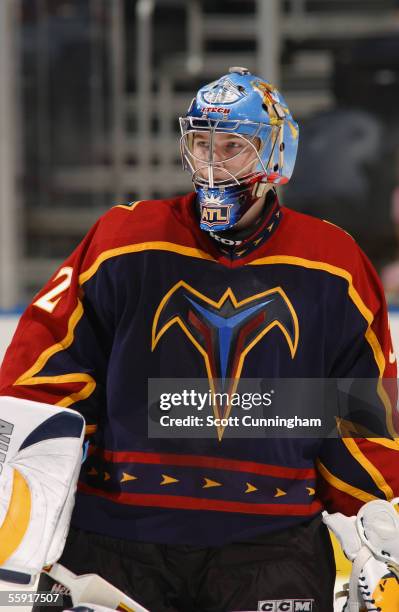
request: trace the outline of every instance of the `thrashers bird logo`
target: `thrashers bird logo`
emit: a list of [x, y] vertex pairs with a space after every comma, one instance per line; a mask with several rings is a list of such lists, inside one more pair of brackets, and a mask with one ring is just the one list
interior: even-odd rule
[[[156, 349], [158, 343], [162, 337], [174, 324], [178, 325], [203, 357], [211, 391], [233, 394], [237, 388], [246, 356], [257, 343], [274, 327], [278, 327], [287, 341], [292, 359], [297, 351], [299, 328], [297, 315], [288, 297], [281, 287], [276, 287], [238, 301], [231, 287], [227, 289], [218, 301], [213, 300], [193, 288], [183, 281], [179, 281], [167, 293], [160, 302], [154, 317], [152, 329], [152, 352]], [[228, 418], [232, 405], [228, 403], [225, 409], [217, 405], [213, 406], [215, 418]], [[222, 436], [224, 428], [218, 429], [219, 440]], [[216, 390], [215, 383], [220, 387]]]

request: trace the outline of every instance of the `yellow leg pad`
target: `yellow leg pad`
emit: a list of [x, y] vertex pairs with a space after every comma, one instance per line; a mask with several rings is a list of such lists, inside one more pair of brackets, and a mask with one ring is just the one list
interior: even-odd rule
[[336, 567], [337, 574], [341, 575], [341, 577], [346, 577], [349, 579], [352, 569], [352, 563], [346, 558], [338, 541], [335, 535], [330, 530], [330, 535], [332, 542], [334, 551]]
[[399, 583], [397, 578], [393, 575], [388, 573], [389, 576], [381, 578], [373, 593], [372, 597], [375, 599], [375, 605], [377, 610], [379, 609], [383, 612], [399, 612]]
[[29, 524], [31, 508], [31, 497], [29, 488], [23, 476], [16, 470], [14, 470], [13, 484], [11, 498], [8, 510], [3, 523], [0, 528], [0, 566], [6, 562], [9, 557], [13, 554], [20, 544], [25, 534]]

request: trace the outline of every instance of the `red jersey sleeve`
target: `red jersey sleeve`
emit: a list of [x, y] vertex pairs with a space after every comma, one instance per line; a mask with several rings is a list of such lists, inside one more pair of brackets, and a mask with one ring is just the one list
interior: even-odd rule
[[348, 290], [348, 308], [356, 309], [361, 315], [358, 326], [353, 323], [354, 319], [348, 316], [346, 327], [344, 323], [342, 347], [333, 376], [364, 379], [369, 378], [375, 379], [376, 390], [381, 408], [381, 418], [385, 424], [387, 433], [386, 437], [377, 437], [365, 435], [361, 438], [351, 435], [350, 423], [340, 422], [342, 437], [337, 439], [327, 439], [322, 444], [317, 464], [319, 476], [318, 481], [318, 494], [329, 512], [339, 511], [347, 515], [356, 514], [361, 505], [373, 499], [380, 498], [389, 500], [399, 495], [399, 458], [397, 396], [397, 367], [392, 345], [387, 309], [383, 289], [377, 274], [365, 255], [359, 249], [357, 259], [354, 263], [353, 281]]
[[94, 309], [85, 299], [85, 291], [79, 279], [83, 269], [87, 269], [93, 256], [91, 252], [99, 221], [68, 259], [63, 263], [43, 288], [35, 297], [22, 315], [11, 343], [5, 355], [0, 372], [0, 394], [49, 403], [64, 407], [74, 406], [86, 419], [89, 433], [95, 430], [98, 417], [98, 408], [101, 403], [99, 398], [104, 392], [104, 383], [106, 364], [106, 342], [104, 342], [104, 329], [99, 318], [94, 315]]

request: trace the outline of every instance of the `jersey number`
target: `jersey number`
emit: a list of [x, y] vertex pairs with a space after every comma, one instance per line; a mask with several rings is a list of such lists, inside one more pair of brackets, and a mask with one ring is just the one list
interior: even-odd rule
[[71, 267], [62, 267], [59, 271], [53, 280], [56, 280], [64, 277], [64, 279], [55, 287], [42, 296], [36, 301], [34, 303], [36, 306], [50, 313], [52, 313], [61, 298], [61, 294], [70, 286], [72, 278], [73, 268]]

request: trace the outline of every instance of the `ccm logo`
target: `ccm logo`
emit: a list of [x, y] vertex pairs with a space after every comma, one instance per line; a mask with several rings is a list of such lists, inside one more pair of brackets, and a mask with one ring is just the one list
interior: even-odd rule
[[10, 442], [10, 437], [13, 431], [14, 425], [1, 419], [0, 420], [0, 475], [2, 472], [4, 463], [6, 458], [6, 454], [8, 450]]
[[258, 611], [269, 612], [312, 612], [314, 599], [286, 599], [284, 600], [267, 600], [258, 602]]

